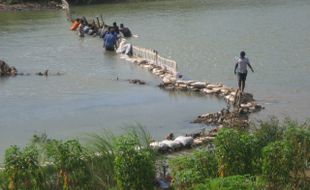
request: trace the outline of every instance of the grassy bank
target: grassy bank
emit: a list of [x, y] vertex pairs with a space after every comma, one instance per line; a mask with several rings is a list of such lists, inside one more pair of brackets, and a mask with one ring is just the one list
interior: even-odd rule
[[[7, 149], [5, 155], [4, 168], [0, 173], [0, 188], [5, 189], [101, 189], [135, 189], [148, 190], [155, 189], [159, 178], [164, 181], [172, 180], [170, 189], [190, 189], [197, 190], [208, 189], [212, 190], [219, 189], [250, 189], [302, 189], [307, 190], [310, 186], [310, 180], [308, 175], [310, 159], [310, 127], [309, 123], [300, 124], [291, 120], [280, 122], [274, 119], [253, 126], [247, 131], [236, 128], [225, 128], [220, 130], [214, 142], [215, 148], [211, 150], [204, 147], [184, 156], [171, 157], [167, 158], [154, 152], [149, 146], [151, 138], [141, 127], [129, 131], [124, 135], [116, 137], [107, 132], [101, 135], [91, 135], [87, 144], [83, 145], [77, 140], [62, 141], [48, 138], [46, 135], [34, 136], [30, 143], [24, 148], [13, 146]], [[165, 169], [159, 164], [163, 159], [168, 160], [169, 170]]]

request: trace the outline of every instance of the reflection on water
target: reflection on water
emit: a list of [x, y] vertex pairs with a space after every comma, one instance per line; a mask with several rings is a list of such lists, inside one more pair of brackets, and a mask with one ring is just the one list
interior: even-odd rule
[[[225, 106], [224, 101], [213, 97], [192, 96], [182, 92], [169, 92], [161, 90], [157, 87], [159, 80], [144, 70], [121, 59], [116, 55], [103, 51], [101, 39], [90, 37], [81, 40], [72, 32], [68, 30], [69, 26], [62, 11], [38, 11], [34, 12], [0, 13], [0, 57], [20, 71], [32, 75], [0, 79], [0, 156], [10, 144], [24, 144], [36, 132], [47, 132], [51, 137], [64, 138], [75, 137], [88, 132], [95, 132], [104, 127], [118, 133], [126, 124], [141, 123], [157, 138], [163, 138], [168, 132], [184, 133], [201, 128], [201, 125], [193, 125], [189, 122], [199, 114], [217, 111]], [[77, 15], [96, 16], [102, 13], [106, 23], [125, 23], [139, 38], [130, 38], [131, 42], [143, 47], [156, 49], [164, 56], [176, 59], [179, 69], [186, 78], [219, 82], [236, 88], [236, 80], [233, 74], [233, 59], [242, 50], [246, 51], [255, 70], [255, 74], [249, 73], [246, 89], [262, 104], [266, 106], [266, 110], [254, 115], [253, 118], [264, 118], [271, 113], [281, 117], [287, 115], [302, 120], [309, 116], [310, 72], [309, 55], [310, 45], [310, 24], [307, 20], [310, 16], [310, 1], [304, 0], [244, 1], [214, 0], [192, 1], [178, 0], [89, 6], [72, 8]], [[124, 79], [137, 78], [146, 81], [149, 85], [139, 86], [114, 80], [118, 77]], [[53, 73], [62, 72], [62, 76], [40, 77], [32, 74], [46, 69]]]

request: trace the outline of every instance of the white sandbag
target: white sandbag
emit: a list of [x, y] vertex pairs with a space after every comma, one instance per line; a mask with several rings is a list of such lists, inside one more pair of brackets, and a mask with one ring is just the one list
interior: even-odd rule
[[169, 148], [173, 149], [177, 149], [182, 147], [182, 145], [179, 141], [175, 141], [174, 139], [174, 141], [170, 140], [165, 140], [161, 141], [161, 143], [166, 144]]
[[178, 142], [179, 142], [184, 146], [191, 146], [193, 143], [193, 138], [191, 137], [180, 136], [178, 137], [173, 141]]
[[192, 86], [195, 88], [200, 88], [198, 89], [205, 88], [206, 87], [206, 83], [204, 82], [193, 82], [195, 83], [191, 83], [191, 87]]
[[214, 88], [211, 90], [215, 93], [217, 93], [221, 91], [221, 88], [219, 86], [218, 88]]
[[210, 94], [214, 93], [214, 91], [206, 88], [205, 87], [202, 91], [203, 93]]
[[217, 88], [221, 87], [221, 85], [215, 84], [208, 84], [207, 87], [209, 89]]
[[170, 79], [171, 78], [165, 77], [163, 79], [163, 83], [166, 84], [171, 84], [172, 83]]
[[155, 141], [155, 142], [150, 143], [150, 145], [154, 150], [161, 151], [165, 152], [166, 151], [170, 148], [169, 147], [167, 144], [160, 142]]
[[236, 96], [237, 91], [236, 93], [236, 91], [232, 91], [230, 94], [230, 95], [235, 96]]

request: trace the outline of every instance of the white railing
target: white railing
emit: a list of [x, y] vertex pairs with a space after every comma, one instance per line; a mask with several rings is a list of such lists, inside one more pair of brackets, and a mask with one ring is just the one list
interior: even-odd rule
[[167, 69], [168, 70], [174, 74], [178, 73], [177, 72], [177, 66], [176, 61], [162, 57], [159, 54], [158, 56], [158, 52], [154, 50], [133, 46], [133, 56], [135, 57], [142, 58], [146, 60], [152, 64], [155, 64]]
[[68, 11], [69, 13], [69, 4], [66, 0], [62, 0], [62, 8]]

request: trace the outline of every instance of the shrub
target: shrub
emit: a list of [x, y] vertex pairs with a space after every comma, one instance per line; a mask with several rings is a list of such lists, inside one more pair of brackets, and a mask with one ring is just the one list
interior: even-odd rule
[[192, 155], [186, 155], [172, 159], [169, 163], [173, 178], [173, 185], [178, 189], [187, 189], [193, 185], [197, 183], [201, 183], [208, 178], [212, 178], [217, 176], [217, 165], [214, 153], [206, 150], [195, 151]]
[[5, 177], [5, 173], [3, 169], [0, 169], [0, 189], [7, 189], [9, 183], [6, 176]]
[[116, 139], [115, 152], [115, 159], [114, 164], [115, 170], [115, 174], [118, 188], [122, 190], [134, 190], [138, 189], [143, 190], [149, 190], [154, 189], [155, 169], [155, 156], [152, 150], [146, 146], [141, 146], [145, 143], [141, 143], [137, 133], [132, 133], [120, 137]]
[[80, 143], [76, 140], [69, 140], [65, 142], [59, 141], [52, 141], [47, 145], [48, 149], [48, 154], [54, 165], [58, 173], [58, 177], [59, 185], [62, 185], [64, 190], [69, 189], [81, 189], [89, 187], [91, 181], [91, 177], [89, 169], [87, 166], [87, 158]]
[[285, 129], [285, 127], [281, 126], [278, 119], [274, 118], [269, 119], [271, 120], [265, 121], [260, 121], [259, 125], [258, 126], [254, 126], [255, 128], [253, 133], [257, 139], [257, 142], [260, 149], [261, 147], [261, 149], [270, 143], [278, 140], [282, 140]]
[[88, 162], [88, 166], [90, 169], [92, 177], [93, 175], [92, 181], [94, 182], [92, 182], [95, 187], [100, 187], [103, 189], [110, 189], [116, 186], [114, 167], [114, 160], [115, 160], [113, 140], [115, 139], [114, 135], [110, 133], [107, 131], [103, 132], [105, 133], [99, 135], [97, 134], [92, 134], [90, 137], [89, 147], [88, 147], [90, 156], [91, 155], [93, 155]]
[[307, 179], [305, 172], [307, 168], [307, 163], [309, 163], [310, 159], [310, 132], [309, 125], [301, 126], [297, 124], [299, 123], [289, 122], [289, 126], [284, 135], [285, 137], [285, 141], [292, 147], [291, 151], [292, 165], [291, 176], [292, 178], [291, 183], [294, 189], [306, 189], [306, 187], [309, 187], [309, 179]]
[[268, 183], [268, 188], [271, 189], [283, 189], [289, 184], [290, 176], [290, 172], [292, 168], [292, 148], [287, 142], [281, 141], [278, 141], [271, 143], [263, 149], [263, 160], [262, 167], [263, 175], [265, 179]]
[[259, 155], [257, 149], [257, 142], [256, 137], [248, 133], [239, 131], [232, 129], [222, 129], [218, 134], [215, 140], [216, 150], [216, 156], [219, 169], [219, 175], [223, 177], [226, 176], [235, 175], [254, 174], [257, 169], [255, 162], [258, 158]]
[[223, 190], [259, 190], [263, 189], [264, 185], [262, 182], [257, 182], [254, 178], [247, 176], [229, 176], [229, 177], [210, 179], [205, 182], [206, 183], [196, 185], [190, 190]]
[[27, 146], [22, 150], [16, 146], [12, 146], [6, 150], [5, 155], [5, 168], [4, 172], [6, 176], [9, 180], [8, 189], [18, 189], [20, 188], [25, 189], [42, 189], [42, 181], [43, 177], [38, 161], [38, 151], [35, 147], [31, 146]]

